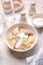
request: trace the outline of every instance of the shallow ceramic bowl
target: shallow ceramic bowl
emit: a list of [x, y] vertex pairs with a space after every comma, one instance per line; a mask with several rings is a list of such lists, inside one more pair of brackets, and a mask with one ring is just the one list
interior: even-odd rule
[[[6, 34], [5, 37], [7, 46], [12, 50], [18, 53], [20, 52], [21, 53], [28, 51], [33, 48], [36, 44], [38, 40], [38, 33], [34, 27], [28, 24], [18, 23], [20, 24], [15, 24], [9, 27], [7, 31], [6, 30]], [[28, 29], [32, 32], [33, 32], [33, 33], [35, 36], [35, 41], [33, 45], [29, 48], [25, 49], [27, 50], [22, 50], [12, 49], [10, 45], [7, 40], [7, 37], [6, 37], [8, 33], [9, 33], [17, 26], [18, 26]]]
[[[38, 18], [42, 18], [43, 20], [43, 14], [36, 14], [34, 15], [33, 16], [33, 20]], [[40, 24], [36, 23], [33, 22], [33, 25], [37, 28], [42, 28], [43, 27], [43, 23]], [[36, 22], [37, 22], [37, 21], [36, 20]]]
[[23, 2], [21, 1], [22, 2], [18, 1], [20, 4], [20, 6], [16, 8], [13, 8], [15, 12], [16, 12], [20, 11], [23, 7]]

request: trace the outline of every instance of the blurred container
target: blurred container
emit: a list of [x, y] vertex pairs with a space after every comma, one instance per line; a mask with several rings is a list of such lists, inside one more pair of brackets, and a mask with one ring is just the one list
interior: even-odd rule
[[36, 14], [36, 6], [35, 8], [36, 4], [35, 3], [31, 3], [29, 13], [31, 16], [35, 14]]
[[12, 0], [12, 7], [14, 12], [17, 12], [21, 10], [23, 6], [23, 4], [22, 0]]
[[26, 14], [27, 13], [21, 13], [20, 23], [27, 23]]
[[12, 12], [11, 1], [12, 0], [3, 0], [2, 6], [3, 6], [4, 13], [7, 14], [8, 14]]

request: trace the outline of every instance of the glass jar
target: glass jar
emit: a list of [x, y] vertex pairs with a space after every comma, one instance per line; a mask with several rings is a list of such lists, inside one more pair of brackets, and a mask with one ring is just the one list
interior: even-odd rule
[[35, 3], [31, 3], [29, 13], [31, 16], [35, 14], [36, 14], [36, 10]]
[[12, 12], [11, 4], [11, 0], [3, 0], [3, 4], [2, 2], [3, 6], [3, 9], [5, 14], [8, 14]]
[[26, 13], [21, 13], [20, 23], [26, 23], [27, 21], [26, 17]]

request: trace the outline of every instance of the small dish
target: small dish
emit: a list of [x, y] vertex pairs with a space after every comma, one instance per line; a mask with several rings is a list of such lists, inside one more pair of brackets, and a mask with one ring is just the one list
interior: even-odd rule
[[33, 25], [37, 28], [39, 28], [43, 27], [43, 14], [37, 14], [33, 16]]
[[13, 0], [13, 8], [15, 12], [19, 11], [21, 8], [22, 10], [23, 4], [22, 0]]

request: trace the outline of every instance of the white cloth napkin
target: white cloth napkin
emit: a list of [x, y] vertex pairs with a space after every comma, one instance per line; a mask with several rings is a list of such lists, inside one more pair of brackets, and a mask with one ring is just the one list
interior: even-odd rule
[[28, 65], [43, 65], [43, 48], [41, 48], [38, 53], [37, 55], [32, 56], [28, 58], [26, 58], [27, 64]]
[[27, 65], [43, 65], [43, 31], [42, 34], [42, 48], [40, 48], [38, 53], [37, 54], [27, 58], [26, 57]]

